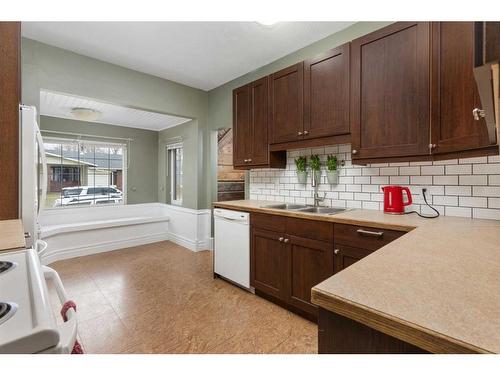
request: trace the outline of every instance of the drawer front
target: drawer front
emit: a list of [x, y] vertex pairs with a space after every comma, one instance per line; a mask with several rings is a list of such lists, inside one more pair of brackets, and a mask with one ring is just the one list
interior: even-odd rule
[[324, 222], [304, 219], [299, 219], [295, 218], [287, 217], [286, 224], [286, 232], [287, 234], [299, 237], [329, 242], [333, 242], [333, 223]]
[[286, 218], [282, 216], [268, 214], [254, 213], [250, 213], [250, 220], [252, 227], [257, 228], [268, 230], [276, 232], [285, 232], [285, 228]]
[[405, 232], [362, 226], [342, 224], [334, 224], [334, 233], [335, 243], [343, 244], [359, 248], [371, 250], [376, 250], [395, 240], [406, 233]]

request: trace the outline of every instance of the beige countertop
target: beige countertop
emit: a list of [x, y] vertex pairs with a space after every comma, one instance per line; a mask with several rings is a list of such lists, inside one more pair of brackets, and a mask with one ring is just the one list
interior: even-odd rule
[[380, 211], [354, 210], [334, 215], [316, 215], [265, 209], [260, 206], [278, 202], [246, 201], [213, 203], [217, 207], [253, 212], [265, 212], [310, 219], [407, 231], [408, 233], [346, 269], [331, 277], [313, 288], [312, 301], [319, 306], [362, 323], [390, 335], [436, 353], [458, 353], [463, 352], [500, 353], [500, 221], [445, 217], [434, 219], [422, 219], [415, 215], [387, 215]]
[[0, 220], [0, 251], [9, 250], [19, 248], [25, 248], [26, 244], [24, 236], [24, 231], [22, 221], [18, 219], [14, 220]]

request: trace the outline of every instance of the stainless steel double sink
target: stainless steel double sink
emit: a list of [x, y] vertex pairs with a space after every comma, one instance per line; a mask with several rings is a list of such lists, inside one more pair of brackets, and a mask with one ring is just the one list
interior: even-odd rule
[[282, 204], [274, 204], [264, 205], [260, 208], [265, 208], [285, 210], [292, 211], [307, 213], [316, 214], [331, 215], [347, 211], [349, 209], [330, 207], [312, 206], [308, 205], [292, 204], [288, 204], [284, 203]]

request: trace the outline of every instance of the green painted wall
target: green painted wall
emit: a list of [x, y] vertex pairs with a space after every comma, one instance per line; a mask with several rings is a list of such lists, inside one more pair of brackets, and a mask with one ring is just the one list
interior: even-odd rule
[[[75, 138], [69, 135], [58, 135], [50, 133], [44, 133], [43, 130], [63, 131], [67, 132], [89, 134], [103, 137], [102, 141], [106, 141], [105, 137], [110, 137], [131, 138], [130, 147], [128, 151], [128, 156], [130, 160], [129, 167], [127, 171], [127, 204], [158, 202], [158, 182], [157, 178], [158, 162], [158, 137], [159, 133], [155, 131], [104, 124], [80, 121], [44, 116], [40, 116], [40, 125], [43, 134], [49, 136], [69, 138]], [[100, 140], [95, 138], [88, 138], [92, 141]]]
[[[335, 47], [388, 25], [393, 22], [359, 22], [351, 26], [290, 54], [271, 63], [246, 74], [208, 92], [209, 120], [209, 129], [213, 130], [215, 129], [232, 127], [232, 90], [262, 77], [306, 59], [313, 57]], [[204, 157], [208, 163], [204, 166], [210, 170], [208, 183], [211, 187], [209, 200], [216, 200], [216, 164], [212, 160], [216, 155], [216, 150], [212, 147], [207, 149]]]
[[[158, 201], [168, 203], [168, 187], [166, 183], [166, 163], [165, 142], [171, 138], [182, 136], [184, 140], [184, 190], [183, 206], [191, 208], [208, 208], [216, 198], [216, 129], [232, 127], [232, 90], [235, 88], [297, 62], [314, 56], [363, 35], [390, 24], [390, 22], [360, 22], [238, 78], [208, 92], [121, 67], [27, 39], [23, 39], [22, 51], [23, 85], [23, 103], [39, 106], [39, 90], [43, 89], [87, 97], [108, 102], [191, 118], [191, 122], [160, 132], [158, 140], [157, 183]], [[144, 169], [152, 167], [144, 165]]]
[[199, 156], [202, 150], [199, 147], [199, 134], [197, 120], [192, 121], [160, 132], [158, 139], [158, 170], [163, 171], [158, 176], [159, 193], [158, 191], [159, 202], [170, 203], [170, 184], [168, 180], [165, 171], [167, 171], [167, 158], [166, 145], [172, 141], [182, 137], [183, 147], [183, 206], [195, 209], [199, 208], [200, 193], [203, 190], [198, 188], [200, 180], [199, 175], [200, 168], [195, 168], [199, 163]]
[[[207, 127], [208, 96], [207, 92], [91, 58], [28, 39], [22, 38], [22, 99], [24, 104], [39, 106], [39, 93], [41, 89], [91, 98], [107, 102], [196, 119], [197, 138], [202, 139], [202, 130]], [[186, 174], [184, 183], [197, 191], [193, 194], [187, 195], [183, 205], [187, 207], [204, 207], [208, 204], [207, 195], [198, 189], [198, 174], [203, 175], [202, 155], [188, 158], [189, 164], [185, 165], [187, 170], [196, 172]], [[156, 190], [160, 192], [165, 180], [165, 170], [162, 164], [162, 156], [160, 151], [158, 161], [154, 167], [149, 163], [142, 165], [143, 171], [157, 169]]]

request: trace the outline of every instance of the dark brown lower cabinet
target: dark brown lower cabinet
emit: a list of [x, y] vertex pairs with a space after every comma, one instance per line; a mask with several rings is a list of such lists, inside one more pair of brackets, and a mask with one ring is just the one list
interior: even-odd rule
[[[317, 307], [311, 303], [311, 288], [331, 276], [334, 272], [333, 261], [333, 242], [315, 239], [307, 237], [333, 238], [333, 225], [329, 223], [267, 215], [258, 214], [252, 216], [251, 241], [251, 284], [255, 289], [257, 294], [269, 298], [273, 301], [313, 321], [317, 321]], [[292, 230], [297, 235], [290, 235]]]
[[252, 284], [255, 289], [277, 298], [285, 298], [286, 294], [285, 288], [285, 284], [288, 266], [287, 261], [285, 245], [283, 241], [284, 235], [276, 232], [259, 229], [252, 229], [251, 240], [252, 247], [251, 274]]
[[320, 307], [318, 321], [318, 350], [319, 354], [425, 354], [429, 352], [376, 330], [350, 319], [321, 308]]
[[251, 283], [257, 294], [313, 321], [318, 321], [318, 307], [311, 303], [311, 289], [334, 274], [346, 268], [404, 234], [404, 232], [361, 226], [342, 224], [295, 218], [269, 214], [251, 213]]
[[290, 273], [289, 278], [290, 283], [289, 287], [288, 302], [292, 305], [314, 316], [317, 316], [317, 307], [311, 303], [311, 288], [328, 278], [334, 273], [333, 260], [333, 245], [332, 243], [294, 236], [286, 236], [290, 240], [288, 248]]
[[358, 248], [340, 244], [335, 245], [334, 254], [335, 258], [334, 265], [335, 265], [334, 269], [335, 273], [336, 273], [346, 268], [370, 254], [373, 250]]

